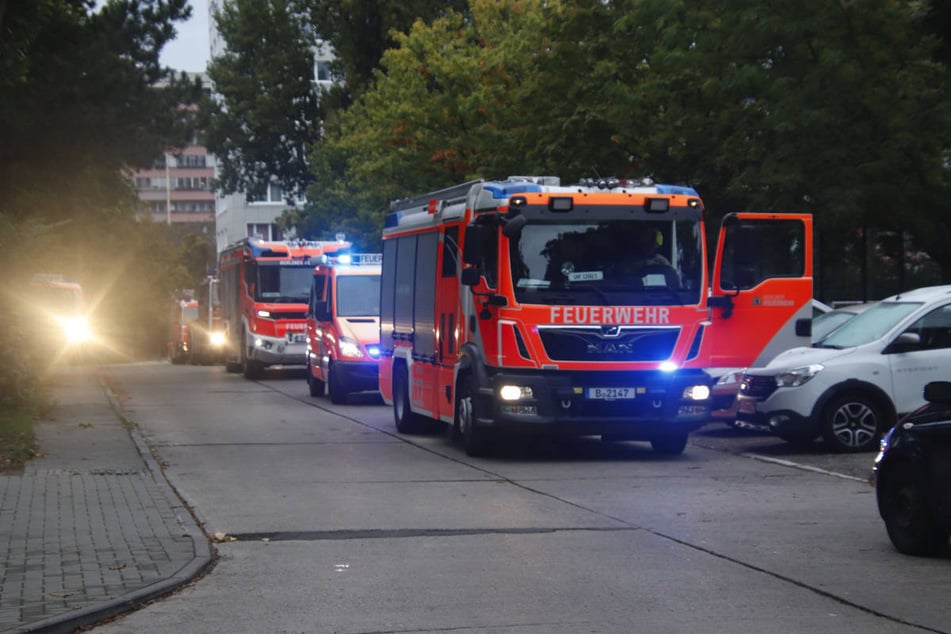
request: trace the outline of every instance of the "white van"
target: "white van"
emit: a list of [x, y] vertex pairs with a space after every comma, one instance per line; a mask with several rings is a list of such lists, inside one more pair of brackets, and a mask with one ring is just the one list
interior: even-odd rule
[[782, 352], [765, 367], [748, 369], [743, 375], [737, 400], [737, 426], [770, 432], [790, 442], [809, 443], [819, 436], [834, 450], [842, 452], [870, 451], [877, 448], [880, 435], [893, 425], [899, 416], [912, 411], [925, 404], [923, 389], [926, 383], [937, 380], [951, 380], [951, 289], [951, 285], [922, 288], [889, 297], [850, 320], [819, 343]]

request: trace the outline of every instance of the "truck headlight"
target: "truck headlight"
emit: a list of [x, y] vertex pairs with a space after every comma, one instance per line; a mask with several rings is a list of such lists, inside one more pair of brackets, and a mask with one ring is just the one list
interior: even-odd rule
[[502, 401], [514, 401], [533, 398], [533, 392], [532, 387], [515, 385], [502, 385], [499, 390], [499, 396]]
[[71, 343], [79, 343], [87, 341], [92, 338], [91, 330], [87, 319], [82, 316], [65, 317], [60, 320], [60, 325], [67, 340]]
[[215, 331], [209, 334], [209, 342], [211, 346], [216, 347], [222, 347], [225, 343], [225, 336], [223, 332], [219, 331]]
[[711, 391], [709, 386], [704, 384], [699, 384], [685, 387], [682, 394], [682, 398], [686, 400], [691, 400], [700, 401], [709, 399]]
[[361, 358], [364, 356], [357, 341], [348, 337], [340, 337], [338, 341], [339, 350], [342, 357], [357, 358]]
[[824, 369], [824, 366], [820, 364], [809, 364], [811, 365], [791, 369], [780, 373], [776, 375], [775, 379], [777, 387], [797, 387], [806, 383]]

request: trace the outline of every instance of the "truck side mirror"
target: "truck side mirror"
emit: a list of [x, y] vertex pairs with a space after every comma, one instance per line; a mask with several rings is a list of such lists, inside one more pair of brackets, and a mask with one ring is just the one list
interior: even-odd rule
[[461, 272], [461, 285], [472, 287], [478, 285], [481, 279], [481, 273], [477, 266], [464, 268]]
[[795, 335], [801, 337], [811, 337], [812, 333], [812, 327], [811, 329], [812, 320], [809, 318], [796, 319], [795, 326]]

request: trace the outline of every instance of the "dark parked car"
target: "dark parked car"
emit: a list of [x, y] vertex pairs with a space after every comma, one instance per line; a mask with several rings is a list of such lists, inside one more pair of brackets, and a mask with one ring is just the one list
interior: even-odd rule
[[951, 528], [951, 382], [936, 381], [927, 384], [924, 389], [926, 405], [902, 418], [881, 440], [881, 450], [874, 462], [872, 479], [875, 486], [879, 512], [884, 521], [889, 537], [897, 550], [908, 555], [932, 556], [941, 554], [946, 549]]

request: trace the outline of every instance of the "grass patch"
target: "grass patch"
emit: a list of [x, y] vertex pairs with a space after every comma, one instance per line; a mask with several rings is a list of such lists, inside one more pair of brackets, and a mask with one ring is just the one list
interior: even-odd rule
[[0, 410], [0, 473], [7, 474], [21, 473], [24, 464], [35, 455], [33, 425], [39, 410], [35, 407], [24, 406], [10, 410]]

